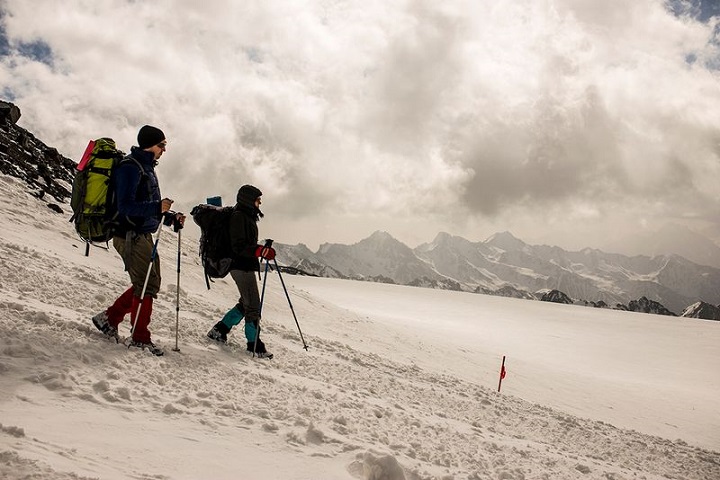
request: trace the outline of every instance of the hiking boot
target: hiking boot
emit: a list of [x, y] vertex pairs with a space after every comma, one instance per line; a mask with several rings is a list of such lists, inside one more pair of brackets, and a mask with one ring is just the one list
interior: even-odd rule
[[267, 351], [265, 345], [262, 341], [258, 339], [257, 342], [257, 347], [255, 347], [255, 342], [247, 342], [247, 352], [250, 354], [255, 354], [259, 358], [264, 358], [271, 359], [273, 358], [273, 354]]
[[151, 353], [156, 356], [164, 356], [164, 351], [159, 347], [150, 341], [145, 343], [131, 340], [129, 346], [140, 348], [144, 350], [147, 349]]
[[231, 330], [221, 321], [216, 324], [207, 334], [207, 337], [213, 340], [223, 343], [227, 343], [227, 333]]
[[118, 333], [117, 328], [111, 326], [108, 322], [108, 316], [105, 310], [104, 312], [99, 313], [92, 318], [93, 323], [99, 331], [106, 335], [110, 337], [117, 337]]

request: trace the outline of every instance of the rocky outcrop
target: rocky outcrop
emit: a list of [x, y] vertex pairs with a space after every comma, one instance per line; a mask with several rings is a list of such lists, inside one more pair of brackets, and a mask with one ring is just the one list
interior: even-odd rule
[[678, 316], [669, 310], [658, 302], [650, 300], [644, 296], [639, 299], [629, 302], [628, 306], [628, 310], [636, 312], [649, 313], [661, 315], [674, 316]]
[[[47, 194], [58, 202], [63, 202], [70, 197], [76, 163], [70, 159], [61, 155], [55, 148], [49, 147], [39, 140], [32, 134], [16, 124], [21, 114], [19, 108], [11, 103], [0, 100], [0, 172], [22, 179], [29, 185], [31, 193], [41, 199], [48, 201]], [[58, 205], [50, 204], [54, 211], [62, 210]]]
[[564, 293], [558, 290], [554, 289], [550, 291], [543, 294], [540, 298], [541, 301], [556, 303], [567, 304], [573, 304], [574, 302]]
[[720, 307], [712, 305], [702, 301], [700, 301], [687, 307], [680, 316], [683, 317], [720, 321]]

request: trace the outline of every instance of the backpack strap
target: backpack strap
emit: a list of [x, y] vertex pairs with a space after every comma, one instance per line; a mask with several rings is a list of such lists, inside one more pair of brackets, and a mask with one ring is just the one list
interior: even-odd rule
[[119, 164], [132, 162], [133, 163], [137, 166], [140, 172], [141, 176], [141, 180], [145, 177], [147, 176], [147, 171], [146, 173], [139, 161], [130, 155], [126, 155], [120, 162], [121, 163]]
[[[143, 181], [148, 175], [138, 160], [128, 154], [119, 161], [118, 167], [124, 163], [134, 163], [137, 167], [140, 173], [140, 179], [135, 189], [137, 195], [137, 189], [138, 189]], [[134, 228], [136, 226], [126, 215], [125, 220], [130, 226]], [[118, 211], [116, 211], [114, 216], [110, 221], [116, 221], [120, 215]], [[112, 194], [115, 195], [115, 193]]]
[[110, 177], [112, 169], [112, 167], [108, 168], [105, 168], [97, 167], [93, 165], [86, 170], [90, 173], [96, 173], [101, 174], [107, 177]]
[[139, 170], [141, 175], [140, 179], [136, 188], [136, 194], [141, 185], [145, 180], [146, 186], [146, 193], [150, 195], [150, 190], [147, 181], [148, 173], [144, 169], [138, 160], [129, 155], [122, 161], [132, 161], [137, 166]]

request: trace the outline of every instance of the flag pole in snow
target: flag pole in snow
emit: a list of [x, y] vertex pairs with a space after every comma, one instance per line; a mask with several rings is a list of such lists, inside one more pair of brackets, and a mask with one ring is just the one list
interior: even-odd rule
[[502, 363], [499, 376], [498, 392], [500, 392], [501, 388], [502, 381], [505, 377], [506, 376], [505, 363], [505, 356], [503, 356]]

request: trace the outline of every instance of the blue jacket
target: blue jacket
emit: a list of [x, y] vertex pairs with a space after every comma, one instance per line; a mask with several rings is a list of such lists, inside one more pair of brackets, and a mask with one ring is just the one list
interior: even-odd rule
[[[113, 174], [114, 185], [120, 222], [120, 228], [115, 235], [122, 235], [126, 232], [131, 230], [137, 233], [154, 233], [158, 228], [162, 220], [161, 207], [161, 195], [155, 169], [155, 161], [153, 153], [142, 150], [137, 147], [131, 147], [131, 153], [124, 158]], [[144, 172], [141, 173], [138, 163]]]

